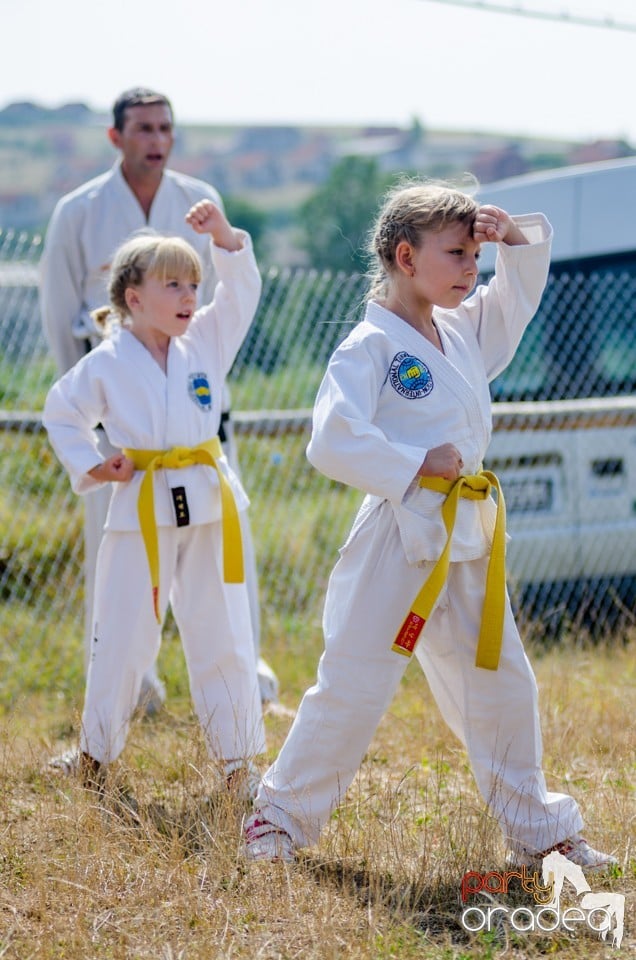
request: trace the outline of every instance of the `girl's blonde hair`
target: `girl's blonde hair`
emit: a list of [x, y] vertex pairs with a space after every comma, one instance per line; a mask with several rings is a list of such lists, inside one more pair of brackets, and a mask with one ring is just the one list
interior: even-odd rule
[[191, 282], [200, 283], [202, 273], [201, 262], [196, 252], [188, 242], [181, 238], [147, 234], [142, 234], [129, 239], [118, 248], [112, 262], [108, 289], [110, 305], [92, 311], [91, 315], [99, 332], [107, 336], [111, 321], [123, 323], [130, 315], [125, 296], [127, 288], [141, 286], [146, 276], [155, 276], [163, 282], [169, 278], [187, 277]]
[[[455, 223], [464, 223], [472, 227], [480, 205], [472, 195], [450, 184], [436, 182], [416, 181], [399, 184], [388, 191], [371, 233], [369, 252], [373, 261], [368, 299], [386, 296], [388, 279], [395, 267], [395, 253], [398, 243], [405, 241], [418, 249], [426, 232], [438, 232]], [[470, 189], [475, 190], [477, 185], [473, 182]]]

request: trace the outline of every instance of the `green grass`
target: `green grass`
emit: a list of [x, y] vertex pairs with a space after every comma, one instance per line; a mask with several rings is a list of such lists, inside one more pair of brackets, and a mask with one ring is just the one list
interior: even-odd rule
[[55, 379], [56, 371], [53, 359], [49, 357], [34, 360], [30, 357], [25, 364], [11, 356], [5, 355], [0, 350], [0, 408], [12, 411], [37, 411], [42, 410], [47, 393]]
[[[66, 659], [66, 651], [81, 649], [83, 596], [82, 579], [82, 502], [70, 489], [69, 481], [54, 457], [44, 435], [5, 434], [0, 470], [0, 637], [0, 664], [6, 667], [0, 674], [0, 710], [13, 703], [18, 690], [41, 689]], [[264, 630], [275, 637], [284, 638], [318, 624], [327, 576], [336, 559], [338, 546], [342, 543], [362, 495], [326, 480], [308, 466], [304, 453], [305, 437], [286, 436], [267, 438], [244, 437], [241, 441], [241, 460], [245, 485], [252, 493], [251, 520], [259, 564], [261, 609]], [[50, 663], [50, 669], [31, 675], [24, 668], [32, 658]]]
[[[307, 364], [301, 356], [296, 359], [289, 358], [284, 366], [269, 374], [262, 371], [255, 365], [246, 365], [230, 379], [233, 410], [252, 411], [275, 409], [304, 409], [312, 406], [324, 372], [324, 364]], [[3, 358], [0, 352], [0, 408], [7, 410], [32, 411], [42, 410], [47, 393], [56, 377], [55, 364], [49, 356], [35, 361], [30, 358], [27, 363], [14, 362], [11, 358]]]
[[[554, 953], [569, 960], [630, 956], [635, 947], [636, 859], [631, 845], [635, 787], [633, 731], [624, 720], [634, 715], [636, 680], [633, 649], [606, 645], [588, 650], [571, 641], [537, 659], [545, 740], [545, 768], [550, 788], [571, 792], [582, 807], [591, 840], [616, 851], [622, 863], [612, 876], [591, 879], [592, 889], [626, 894], [625, 936], [621, 954], [588, 933], [516, 934], [503, 924], [493, 933], [469, 934], [461, 925], [460, 879], [467, 870], [503, 870], [503, 850], [498, 832], [477, 795], [463, 750], [441, 722], [421, 672], [413, 665], [374, 738], [346, 800], [332, 818], [317, 847], [306, 849], [294, 866], [243, 863], [240, 854], [241, 808], [214, 790], [215, 777], [191, 713], [180, 646], [171, 634], [162, 653], [162, 670], [168, 686], [168, 709], [153, 722], [136, 721], [117, 771], [140, 802], [138, 820], [126, 821], [110, 791], [100, 805], [73, 782], [46, 770], [48, 756], [75, 743], [81, 697], [55, 689], [22, 694], [0, 723], [0, 955], [11, 960], [100, 960], [104, 958], [303, 958], [482, 960], [498, 957], [535, 958]], [[265, 636], [266, 651], [282, 678], [283, 704], [294, 710], [302, 690], [312, 680], [321, 639], [316, 626], [285, 637]], [[274, 757], [290, 725], [290, 716], [273, 712], [266, 717], [269, 745], [266, 761]], [[528, 904], [528, 895], [512, 883], [509, 895], [495, 898], [510, 908]], [[562, 904], [576, 905], [574, 893], [564, 891]]]
[[[618, 853], [621, 869], [592, 881], [592, 888], [627, 895], [622, 955], [586, 932], [519, 935], [504, 926], [491, 933], [469, 934], [461, 925], [460, 879], [467, 870], [503, 870], [504, 845], [476, 790], [464, 751], [443, 724], [417, 664], [410, 665], [397, 697], [377, 731], [348, 795], [325, 829], [319, 845], [304, 852], [295, 865], [246, 865], [239, 852], [243, 809], [222, 793], [191, 709], [184, 657], [172, 623], [167, 624], [158, 667], [168, 690], [167, 708], [153, 721], [135, 721], [103, 804], [46, 767], [49, 757], [76, 744], [83, 697], [81, 557], [81, 507], [42, 437], [6, 434], [0, 469], [0, 575], [6, 580], [0, 614], [0, 952], [2, 960], [194, 960], [258, 958], [448, 960], [540, 957], [550, 953], [572, 960], [630, 956], [636, 948], [636, 860], [634, 852], [636, 665], [633, 654], [636, 633], [591, 644], [577, 633], [550, 647], [529, 644], [540, 687], [548, 787], [574, 794], [582, 809], [591, 841]], [[261, 768], [277, 755], [303, 692], [312, 683], [322, 645], [320, 619], [326, 581], [361, 497], [319, 476], [305, 462], [303, 437], [241, 439], [241, 458], [246, 487], [253, 491], [251, 517], [260, 565], [264, 653], [280, 677], [283, 709], [266, 715], [268, 746]], [[125, 781], [140, 803], [137, 821], [127, 820], [115, 798], [119, 781]], [[528, 903], [517, 887], [505, 902], [511, 906]]]

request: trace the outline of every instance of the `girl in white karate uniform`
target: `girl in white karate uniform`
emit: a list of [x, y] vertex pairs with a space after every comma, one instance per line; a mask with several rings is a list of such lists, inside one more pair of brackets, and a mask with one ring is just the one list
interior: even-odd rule
[[[381, 718], [392, 700], [413, 648], [445, 720], [466, 747], [478, 787], [499, 822], [513, 863], [530, 865], [554, 846], [584, 867], [600, 870], [614, 859], [590, 848], [580, 835], [582, 820], [574, 799], [547, 790], [543, 774], [536, 684], [515, 624], [504, 582], [505, 515], [489, 494], [497, 479], [481, 471], [492, 428], [488, 383], [506, 367], [540, 302], [549, 266], [551, 228], [541, 214], [513, 218], [495, 206], [480, 206], [471, 196], [443, 185], [413, 184], [391, 192], [378, 219], [372, 243], [378, 271], [369, 296], [366, 315], [333, 354], [316, 400], [308, 459], [327, 476], [359, 488], [367, 494], [329, 581], [323, 620], [325, 644], [315, 685], [306, 692], [281, 754], [265, 775], [244, 833], [247, 858], [293, 860], [295, 848], [313, 842], [351, 782]], [[475, 288], [480, 243], [498, 243], [497, 273], [489, 285]], [[455, 521], [444, 522], [441, 508], [452, 501], [457, 493]]]
[[[233, 228], [213, 201], [203, 200], [194, 205], [186, 217], [196, 234], [209, 233], [218, 281], [212, 303], [196, 311], [196, 292], [202, 269], [195, 250], [182, 238], [140, 235], [124, 243], [114, 257], [110, 285], [110, 334], [52, 387], [45, 404], [44, 423], [57, 455], [70, 474], [74, 491], [84, 494], [111, 483], [113, 492], [97, 565], [93, 638], [80, 740], [82, 774], [86, 783], [101, 783], [103, 770], [123, 749], [144, 674], [157, 657], [158, 630], [169, 599], [184, 647], [193, 701], [210, 754], [230, 782], [248, 792], [252, 757], [264, 750], [263, 720], [251, 635], [249, 604], [243, 573], [240, 515], [248, 499], [223, 455], [218, 437], [224, 381], [254, 316], [262, 287], [248, 234]], [[93, 428], [102, 423], [111, 444], [121, 452], [103, 460], [98, 451]]]

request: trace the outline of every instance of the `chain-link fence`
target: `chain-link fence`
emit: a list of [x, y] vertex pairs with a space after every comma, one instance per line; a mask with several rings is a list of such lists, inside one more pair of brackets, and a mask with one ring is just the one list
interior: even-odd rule
[[[526, 623], [536, 634], [557, 623], [604, 630], [634, 621], [636, 572], [636, 266], [626, 263], [569, 271], [563, 268], [551, 277], [542, 305], [509, 369], [493, 385], [496, 429], [487, 465], [499, 473], [506, 495], [511, 539], [508, 552], [511, 587]], [[289, 617], [318, 621], [328, 574], [362, 495], [321, 477], [304, 457], [313, 400], [330, 353], [360, 316], [365, 278], [303, 270], [272, 270], [266, 275], [258, 316], [235, 364], [231, 382], [243, 480], [252, 500], [251, 519], [258, 558], [265, 646], [269, 629], [280, 629]], [[41, 430], [39, 412], [55, 371], [40, 329], [36, 274], [42, 240], [8, 231], [0, 234], [0, 429], [3, 456], [0, 460], [0, 654], [4, 676], [14, 676], [24, 658], [38, 657], [45, 673], [56, 668], [47, 662], [47, 636], [62, 629], [79, 649], [82, 630], [82, 504], [74, 495]]]

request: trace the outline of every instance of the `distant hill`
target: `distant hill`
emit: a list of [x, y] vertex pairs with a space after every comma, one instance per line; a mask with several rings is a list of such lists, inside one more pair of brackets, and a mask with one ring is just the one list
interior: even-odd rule
[[[577, 142], [479, 131], [432, 130], [416, 118], [407, 126], [266, 125], [224, 126], [179, 124], [177, 117], [177, 135], [170, 166], [215, 185], [225, 199], [249, 204], [264, 215], [265, 227], [276, 262], [283, 265], [299, 257], [295, 232], [298, 207], [326, 181], [335, 164], [347, 156], [374, 158], [383, 173], [402, 172], [437, 178], [455, 178], [470, 170], [482, 184], [540, 169], [548, 169], [570, 164], [631, 156], [636, 150], [624, 141]], [[0, 108], [0, 229], [44, 231], [54, 206], [59, 197], [107, 169], [117, 155], [105, 134], [111, 118], [79, 101], [54, 108], [23, 100]]]
[[79, 125], [94, 122], [96, 115], [86, 103], [69, 103], [56, 108], [48, 108], [29, 101], [11, 103], [0, 110], [0, 126], [19, 127], [37, 125], [57, 125], [75, 124]]

